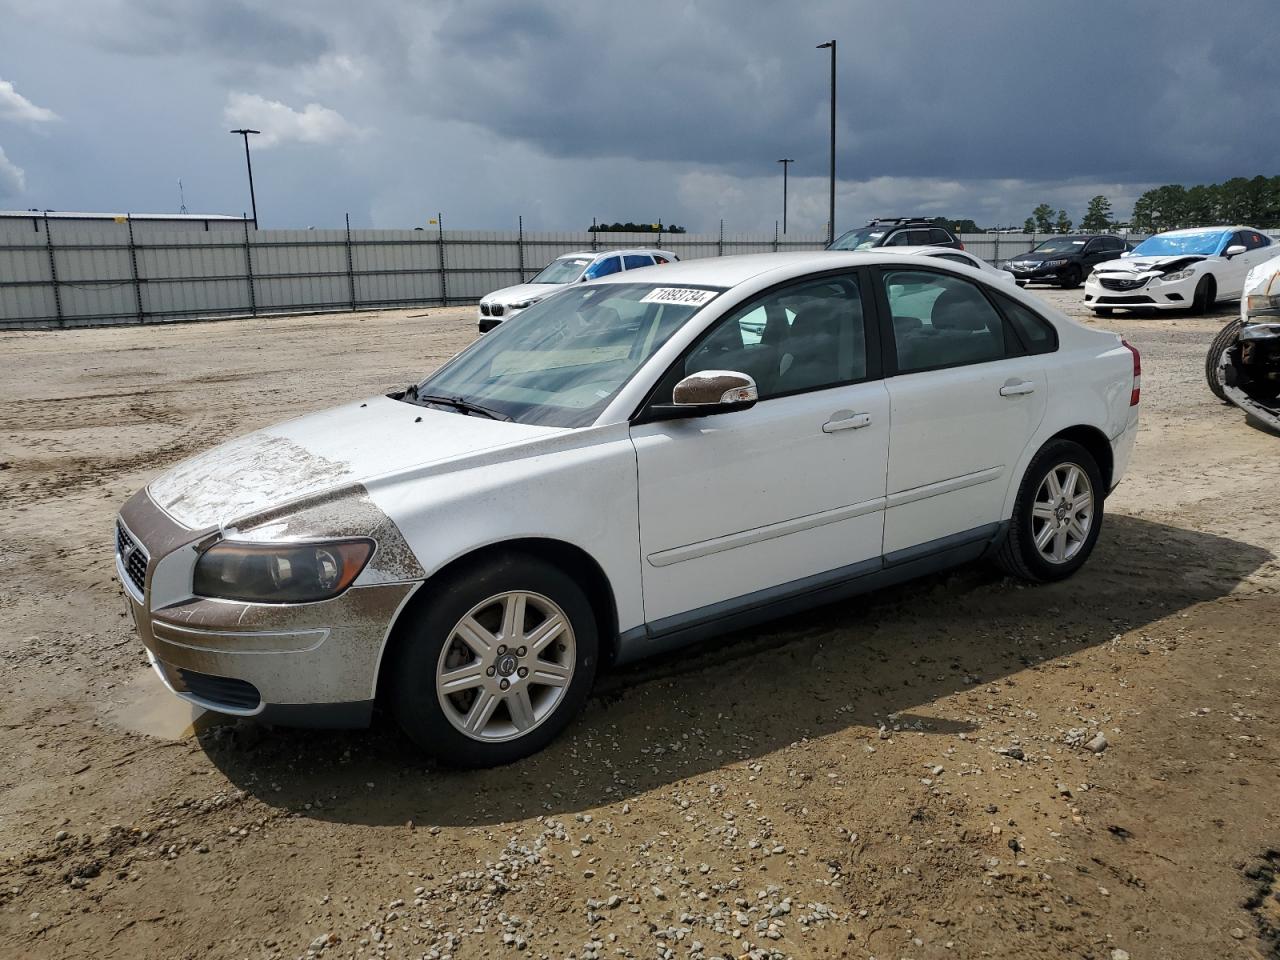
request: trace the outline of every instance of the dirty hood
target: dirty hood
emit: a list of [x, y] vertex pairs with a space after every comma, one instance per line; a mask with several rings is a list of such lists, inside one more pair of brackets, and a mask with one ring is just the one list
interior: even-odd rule
[[240, 437], [183, 462], [149, 484], [149, 496], [177, 522], [193, 529], [230, 525], [237, 518], [339, 486], [363, 482], [412, 468], [561, 432], [560, 428], [525, 425], [421, 407], [381, 396], [301, 417]]

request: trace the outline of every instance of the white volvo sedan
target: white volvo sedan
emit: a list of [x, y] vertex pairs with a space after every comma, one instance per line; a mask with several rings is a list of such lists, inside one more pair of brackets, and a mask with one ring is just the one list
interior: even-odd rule
[[576, 285], [520, 313], [409, 388], [309, 415], [236, 439], [176, 466], [126, 502], [117, 528], [117, 569], [142, 642], [165, 685], [205, 709], [285, 723], [359, 726], [380, 703], [422, 748], [456, 765], [510, 762], [546, 745], [584, 704], [599, 665], [652, 656], [700, 638], [986, 556], [1030, 582], [1063, 578], [1082, 566], [1100, 534], [1105, 499], [1127, 466], [1138, 425], [1138, 353], [1113, 334], [1087, 329], [1015, 287], [946, 260], [873, 253], [744, 256], [684, 262]]

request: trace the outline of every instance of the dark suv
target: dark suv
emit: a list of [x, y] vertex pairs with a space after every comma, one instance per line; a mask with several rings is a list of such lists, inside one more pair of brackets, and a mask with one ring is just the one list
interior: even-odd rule
[[1096, 264], [1120, 257], [1128, 248], [1124, 240], [1114, 235], [1066, 235], [1045, 240], [1028, 252], [1011, 258], [1003, 267], [1013, 274], [1018, 285], [1023, 286], [1030, 282], [1055, 283], [1066, 289], [1076, 288], [1085, 279]]
[[884, 246], [944, 246], [964, 250], [963, 245], [943, 220], [916, 218], [875, 218], [864, 227], [848, 231], [829, 244], [826, 249], [836, 251], [862, 251]]

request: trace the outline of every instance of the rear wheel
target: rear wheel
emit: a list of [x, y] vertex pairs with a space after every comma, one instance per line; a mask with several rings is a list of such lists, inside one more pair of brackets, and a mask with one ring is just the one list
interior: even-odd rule
[[1190, 309], [1192, 315], [1202, 315], [1212, 310], [1216, 302], [1216, 282], [1211, 275], [1207, 275], [1198, 282]]
[[523, 554], [512, 554], [457, 574], [430, 588], [437, 599], [408, 625], [393, 666], [390, 689], [392, 711], [404, 731], [426, 751], [457, 767], [487, 767], [513, 762], [546, 747], [582, 707], [593, 683], [598, 654], [598, 632], [590, 602], [572, 578], [553, 566]]
[[1032, 460], [1020, 486], [1006, 538], [996, 556], [997, 562], [1009, 573], [1032, 582], [1046, 582], [1062, 579], [1076, 572], [1088, 558], [1097, 540], [1103, 520], [1103, 481], [1096, 461], [1086, 448], [1073, 441], [1058, 438], [1047, 443]]
[[1210, 390], [1220, 401], [1229, 402], [1222, 385], [1220, 365], [1223, 355], [1235, 343], [1242, 325], [1241, 319], [1235, 319], [1226, 325], [1217, 335], [1212, 342], [1206, 356], [1205, 367], [1206, 379]]
[[1072, 264], [1061, 278], [1060, 282], [1062, 289], [1074, 289], [1080, 285], [1082, 279], [1080, 267]]

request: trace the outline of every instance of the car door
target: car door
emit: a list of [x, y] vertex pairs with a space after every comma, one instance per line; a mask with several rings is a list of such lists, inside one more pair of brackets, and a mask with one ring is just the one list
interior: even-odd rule
[[1237, 231], [1230, 242], [1240, 244], [1246, 247], [1246, 252], [1233, 258], [1230, 262], [1233, 267], [1231, 292], [1227, 295], [1220, 291], [1219, 299], [1236, 298], [1242, 294], [1244, 283], [1248, 273], [1252, 268], [1274, 256], [1274, 245], [1268, 236], [1254, 230]]
[[637, 457], [644, 608], [651, 630], [659, 634], [831, 580], [838, 580], [880, 567], [890, 402], [879, 372], [878, 333], [863, 302], [867, 282], [855, 271], [792, 283], [751, 300], [719, 320], [669, 370], [652, 395], [653, 403], [669, 403], [673, 384], [688, 374], [714, 368], [750, 374], [757, 382], [760, 401], [745, 411], [688, 419], [645, 422], [642, 413], [631, 432]]
[[884, 554], [891, 561], [898, 552], [966, 536], [981, 536], [1002, 519], [1003, 506], [1016, 464], [1043, 417], [1046, 406], [1046, 372], [1042, 356], [1032, 354], [996, 304], [1014, 302], [990, 288], [941, 271], [880, 266], [875, 287], [882, 314], [888, 318], [884, 363], [893, 424], [887, 474]]
[[1111, 250], [1109, 238], [1093, 238], [1086, 243], [1082, 257], [1082, 273], [1086, 276], [1094, 266], [1111, 258], [1115, 255]]

